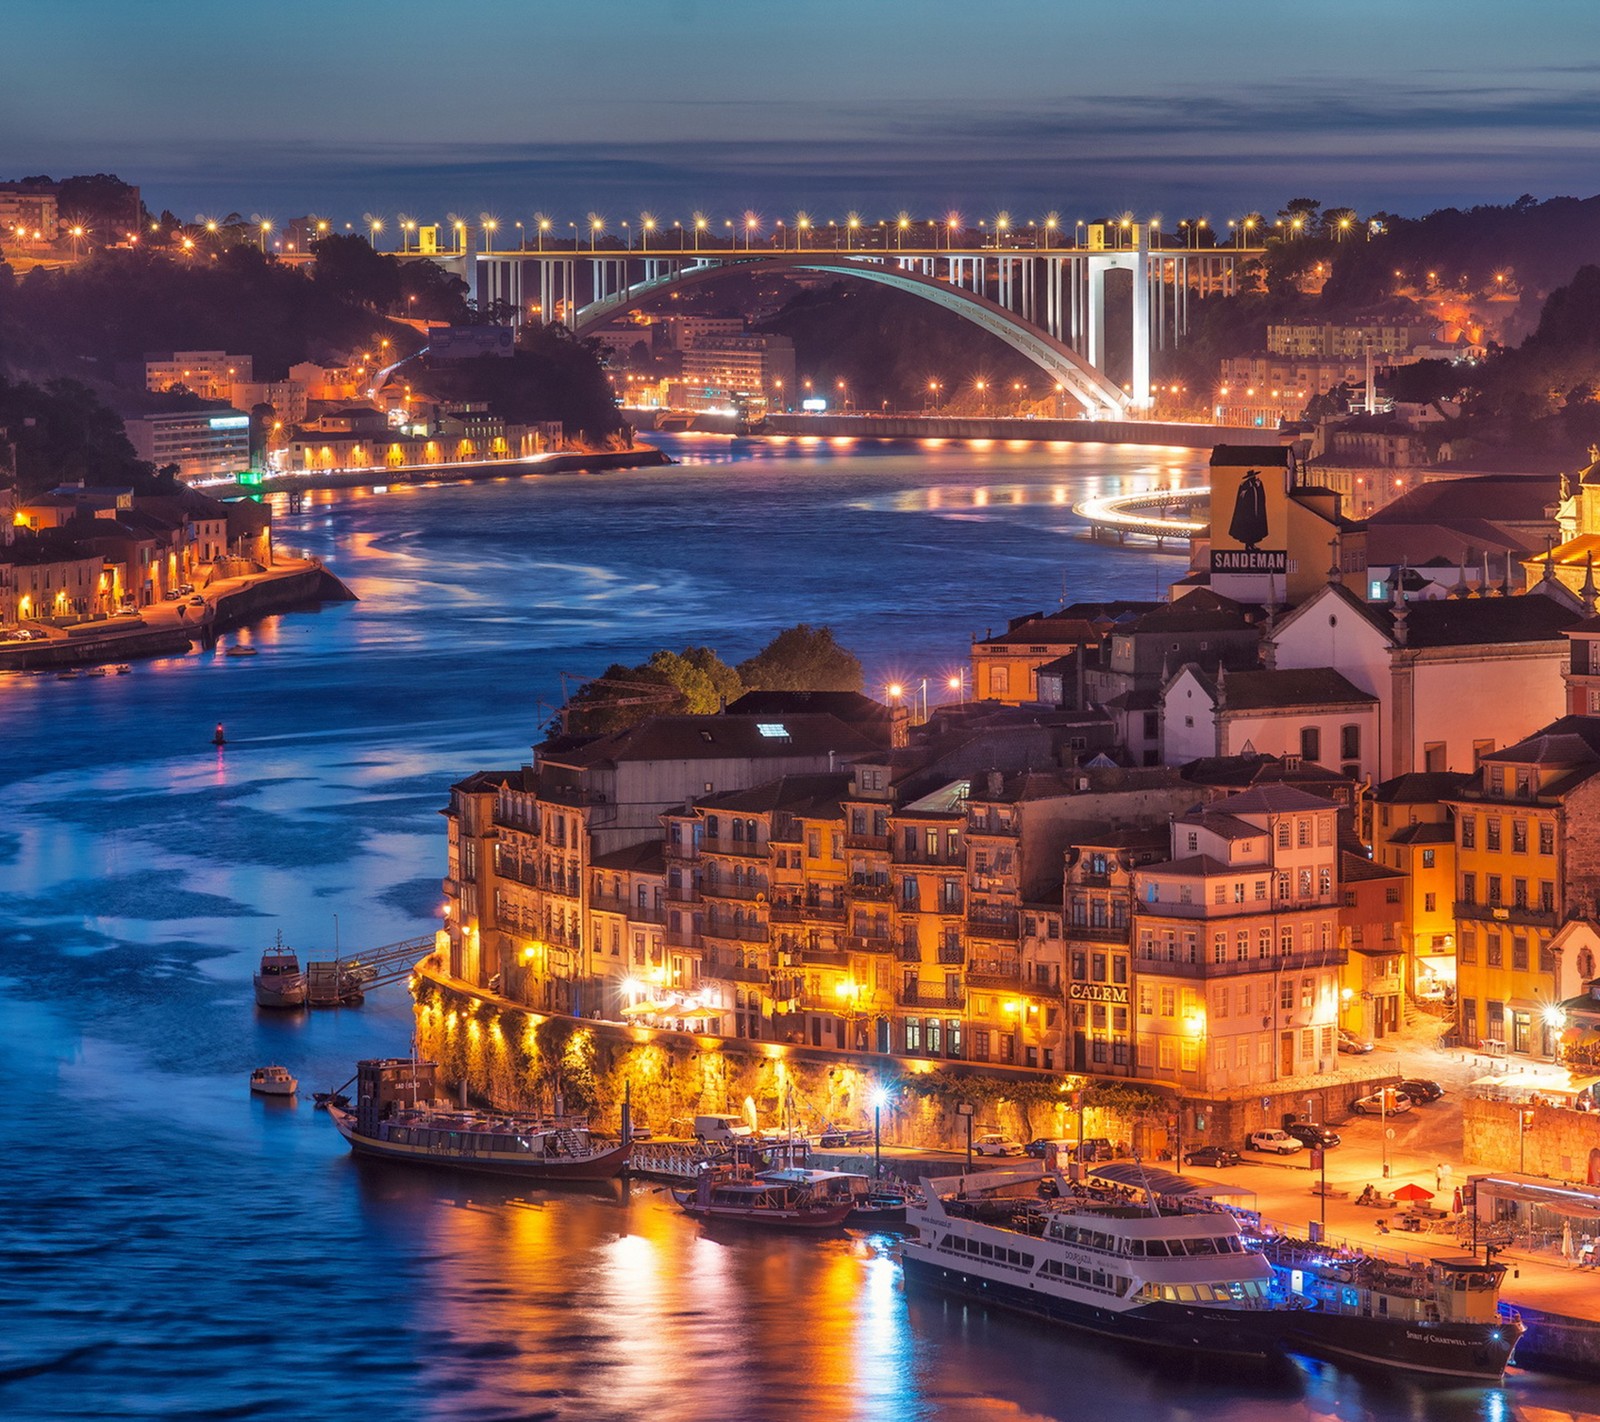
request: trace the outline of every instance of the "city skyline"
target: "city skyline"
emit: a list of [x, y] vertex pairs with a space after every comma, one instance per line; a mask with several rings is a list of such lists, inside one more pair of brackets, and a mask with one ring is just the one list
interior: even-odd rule
[[1591, 64], [1570, 61], [1600, 35], [1600, 16], [1564, 0], [1501, 27], [1499, 10], [1474, 0], [1454, 8], [1448, 31], [1408, 35], [1391, 10], [1362, 0], [1332, 24], [1259, 16], [1230, 0], [1201, 10], [1148, 0], [1131, 11], [1066, 14], [1031, 0], [1015, 0], [979, 20], [945, 0], [851, 12], [829, 0], [805, 0], [755, 20], [722, 4], [637, 4], [622, 29], [573, 24], [496, 1], [476, 10], [471, 31], [444, 31], [412, 0], [323, 11], [292, 0], [264, 34], [257, 19], [169, 1], [133, 13], [92, 0], [12, 18], [18, 53], [72, 54], [77, 79], [63, 105], [51, 65], [29, 66], [0, 101], [0, 164], [9, 176], [115, 170], [186, 220], [200, 211], [456, 212], [611, 211], [617, 219], [645, 207], [754, 209], [775, 218], [798, 207], [1042, 212], [1232, 213], [1299, 194], [1414, 215], [1441, 206], [1587, 193], [1593, 184], [1582, 158], [1596, 117]]

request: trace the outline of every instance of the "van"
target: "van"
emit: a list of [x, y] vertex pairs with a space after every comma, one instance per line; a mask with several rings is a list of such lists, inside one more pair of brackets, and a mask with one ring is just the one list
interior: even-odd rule
[[738, 1140], [752, 1139], [754, 1133], [741, 1117], [732, 1114], [722, 1115], [697, 1115], [694, 1119], [694, 1134], [696, 1139], [706, 1144], [729, 1145]]

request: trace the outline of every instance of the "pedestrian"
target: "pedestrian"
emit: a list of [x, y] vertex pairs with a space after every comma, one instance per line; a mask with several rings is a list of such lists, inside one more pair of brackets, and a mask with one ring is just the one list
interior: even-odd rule
[[1435, 1178], [1436, 1184], [1435, 1195], [1439, 1194], [1442, 1190], [1445, 1168], [1442, 1163], [1436, 1167]]

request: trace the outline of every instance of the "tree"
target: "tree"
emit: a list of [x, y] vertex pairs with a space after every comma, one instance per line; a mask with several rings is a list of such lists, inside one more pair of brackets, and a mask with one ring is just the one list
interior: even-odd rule
[[1320, 200], [1302, 197], [1290, 199], [1278, 213], [1286, 237], [1298, 232], [1309, 235], [1317, 228], [1321, 204]]
[[836, 643], [831, 629], [802, 623], [781, 632], [755, 656], [738, 665], [738, 675], [747, 687], [756, 690], [835, 691], [862, 691], [864, 676], [860, 660]]
[[136, 188], [113, 175], [104, 173], [64, 179], [58, 191], [58, 209], [65, 223], [85, 226], [96, 245], [104, 246], [122, 242], [130, 232], [140, 232], [146, 224], [144, 211]]

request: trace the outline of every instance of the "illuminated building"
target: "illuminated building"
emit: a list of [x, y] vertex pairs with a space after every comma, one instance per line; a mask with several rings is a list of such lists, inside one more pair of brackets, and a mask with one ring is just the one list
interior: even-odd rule
[[200, 410], [161, 413], [125, 419], [125, 429], [138, 457], [160, 467], [176, 465], [179, 479], [190, 480], [225, 477], [250, 470], [250, 416], [237, 410], [212, 408]]
[[146, 389], [153, 393], [164, 393], [178, 386], [203, 399], [243, 403], [232, 393], [235, 382], [253, 382], [253, 356], [235, 355], [220, 351], [178, 351], [167, 355], [147, 356], [144, 364]]
[[1402, 872], [1400, 935], [1406, 958], [1407, 989], [1421, 998], [1444, 1001], [1456, 984], [1456, 855], [1454, 821], [1448, 802], [1459, 792], [1469, 775], [1455, 772], [1417, 772], [1386, 781], [1373, 790], [1371, 839], [1374, 861]]

